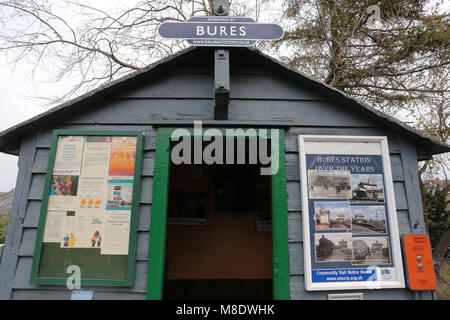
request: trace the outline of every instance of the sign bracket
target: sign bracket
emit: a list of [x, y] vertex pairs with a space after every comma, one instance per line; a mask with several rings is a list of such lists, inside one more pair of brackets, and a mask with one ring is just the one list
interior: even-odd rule
[[[214, 50], [214, 56], [215, 66], [214, 70], [215, 74], [214, 99], [214, 120], [228, 120], [228, 111], [230, 90], [229, 50], [220, 48]], [[214, 0], [214, 13], [218, 16], [224, 16], [228, 15], [229, 9], [229, 0]]]

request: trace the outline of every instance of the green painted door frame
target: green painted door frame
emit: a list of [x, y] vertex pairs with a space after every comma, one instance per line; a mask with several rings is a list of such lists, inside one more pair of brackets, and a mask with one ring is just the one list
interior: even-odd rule
[[[163, 293], [166, 229], [169, 183], [170, 151], [170, 140], [175, 128], [159, 128], [157, 134], [152, 201], [152, 209], [150, 231], [147, 285], [147, 300], [161, 300]], [[290, 281], [288, 235], [287, 202], [284, 133], [283, 129], [278, 129], [279, 160], [279, 171], [273, 175], [271, 180], [272, 198], [272, 235], [273, 269], [273, 300], [290, 300]], [[267, 130], [267, 138], [271, 140], [270, 130]], [[218, 129], [226, 136], [226, 129]], [[261, 134], [259, 130], [254, 130], [257, 136]], [[191, 135], [194, 129], [186, 129]], [[243, 135], [248, 136], [249, 129]], [[272, 143], [272, 148], [276, 145]]]

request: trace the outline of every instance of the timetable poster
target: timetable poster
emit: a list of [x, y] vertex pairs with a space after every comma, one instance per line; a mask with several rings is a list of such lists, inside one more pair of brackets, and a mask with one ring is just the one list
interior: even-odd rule
[[137, 137], [121, 136], [58, 136], [53, 173], [51, 180], [45, 227], [43, 238], [43, 243], [59, 243], [61, 248], [93, 248], [100, 249], [100, 254], [108, 254], [127, 255], [130, 230], [131, 211], [137, 141]]
[[[355, 288], [359, 282], [361, 286], [389, 286], [399, 282], [397, 244], [394, 251], [394, 241], [398, 240], [396, 235], [391, 235], [391, 215], [387, 199], [387, 186], [381, 143], [313, 142], [308, 141], [301, 145], [303, 149], [302, 158], [302, 174], [305, 179], [302, 190], [307, 192], [306, 197], [303, 201], [305, 219], [309, 222], [304, 225], [305, 244], [308, 248], [305, 255], [308, 277], [307, 286], [315, 290]], [[394, 199], [393, 194], [389, 194], [388, 199]]]

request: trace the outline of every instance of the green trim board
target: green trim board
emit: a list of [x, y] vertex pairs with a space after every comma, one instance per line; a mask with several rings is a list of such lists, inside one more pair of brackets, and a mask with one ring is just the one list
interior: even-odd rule
[[[157, 134], [154, 175], [154, 183], [152, 199], [152, 213], [150, 229], [148, 276], [147, 277], [147, 300], [161, 300], [163, 295], [163, 287], [165, 252], [168, 195], [169, 190], [170, 146], [170, 142], [173, 132], [181, 129], [169, 128], [159, 128]], [[273, 259], [273, 300], [290, 300], [290, 267], [289, 263], [287, 201], [284, 135], [283, 129], [278, 129], [278, 160], [279, 168], [276, 174], [272, 175], [271, 183], [272, 193], [272, 237]], [[260, 136], [259, 130], [243, 129], [239, 131], [235, 128], [229, 128], [236, 130], [230, 135], [235, 136]], [[228, 129], [208, 128], [200, 131], [200, 135], [205, 136], [205, 131], [219, 133], [229, 137]], [[199, 132], [191, 128], [183, 128], [184, 132], [179, 135], [188, 134], [197, 136]], [[264, 138], [272, 139], [277, 138], [271, 136], [269, 129], [266, 136], [264, 133]], [[273, 155], [275, 144], [271, 143]]]
[[[67, 285], [67, 278], [72, 275], [65, 272], [70, 265], [79, 266], [81, 271], [80, 286], [133, 286], [135, 277], [137, 230], [143, 154], [143, 132], [131, 131], [88, 131], [66, 130], [54, 130], [52, 136], [50, 153], [42, 200], [40, 216], [30, 279], [30, 283], [44, 285]], [[109, 138], [128, 137], [136, 137], [134, 171], [129, 177], [133, 177], [132, 181], [132, 192], [127, 194], [127, 198], [131, 198], [129, 222], [130, 226], [129, 231], [128, 248], [124, 247], [127, 253], [101, 252], [104, 248], [105, 239], [102, 239], [102, 248], [98, 248], [99, 242], [94, 248], [78, 247], [65, 247], [56, 242], [44, 242], [45, 229], [48, 213], [50, 194], [55, 191], [51, 184], [55, 175], [64, 176], [59, 166], [57, 174], [55, 172], [55, 164], [57, 157], [57, 149], [59, 137], [96, 137]], [[117, 203], [109, 202], [104, 205], [112, 207], [109, 209], [116, 209]], [[118, 176], [124, 173], [116, 170], [111, 176]], [[123, 214], [127, 211], [109, 211], [105, 212]], [[74, 211], [67, 211], [67, 216], [74, 217]], [[108, 180], [108, 176], [103, 177]]]

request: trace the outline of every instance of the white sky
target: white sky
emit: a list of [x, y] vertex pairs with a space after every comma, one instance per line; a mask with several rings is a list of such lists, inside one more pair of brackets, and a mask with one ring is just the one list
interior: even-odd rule
[[[56, 83], [48, 83], [44, 77], [40, 77], [38, 73], [34, 80], [30, 79], [28, 75], [30, 69], [25, 65], [18, 66], [13, 70], [12, 66], [0, 60], [0, 128], [0, 132], [28, 119], [49, 109], [48, 103], [35, 97], [55, 97], [67, 92], [70, 87], [69, 81]], [[18, 172], [17, 163], [18, 157], [0, 153], [0, 192], [8, 191], [15, 187], [15, 183]], [[111, 8], [117, 5], [126, 3], [128, 7], [132, 5], [131, 1], [115, 0], [86, 0], [82, 2], [91, 2], [103, 9], [107, 7]], [[266, 22], [277, 23], [273, 19], [275, 15], [267, 15], [267, 12], [281, 9], [272, 7], [262, 14], [261, 22]], [[132, 0], [136, 2], [140, 0]]]
[[[0, 65], [0, 108], [1, 112], [0, 121], [0, 131], [7, 129], [40, 113], [47, 109], [39, 105], [29, 97], [30, 95], [29, 88], [31, 84], [24, 79], [24, 74], [18, 70], [13, 74], [11, 66]], [[8, 191], [14, 187], [18, 171], [17, 164], [18, 157], [0, 153], [0, 192]]]
[[[30, 73], [31, 66], [24, 65], [12, 66], [4, 61], [0, 60], [0, 132], [44, 112], [50, 108], [48, 102], [38, 98], [47, 97], [57, 97], [63, 95], [71, 88], [71, 84], [69, 80], [61, 81], [57, 83], [48, 83], [48, 76], [41, 72], [37, 72], [35, 78], [31, 80]], [[18, 157], [0, 153], [0, 192], [8, 191], [15, 187], [18, 170], [17, 165]], [[123, 3], [121, 0], [87, 0], [83, 3], [91, 2], [99, 6], [103, 9]], [[131, 1], [125, 1], [128, 5], [132, 5]]]

